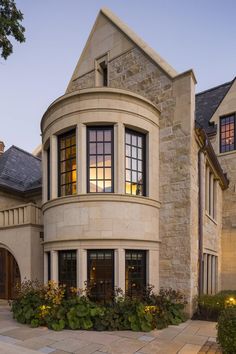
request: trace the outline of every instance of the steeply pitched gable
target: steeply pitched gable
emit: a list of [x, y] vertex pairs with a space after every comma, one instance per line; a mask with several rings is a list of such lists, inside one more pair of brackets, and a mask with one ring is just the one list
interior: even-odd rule
[[99, 13], [88, 39], [74, 72], [71, 79], [66, 92], [70, 92], [72, 89], [72, 84], [75, 80], [94, 69], [94, 64], [96, 59], [109, 52], [109, 61], [136, 46], [140, 49], [171, 78], [177, 77], [177, 72], [162, 58], [140, 38], [125, 24], [109, 10], [103, 7]]

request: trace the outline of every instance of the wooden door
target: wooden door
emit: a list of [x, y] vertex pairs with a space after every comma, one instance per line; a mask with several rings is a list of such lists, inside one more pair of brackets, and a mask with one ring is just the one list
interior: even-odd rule
[[21, 279], [20, 277], [20, 273], [18, 265], [14, 257], [8, 250], [4, 248], [0, 248], [0, 298], [3, 299], [13, 299], [15, 296], [15, 287], [18, 282], [19, 284]]

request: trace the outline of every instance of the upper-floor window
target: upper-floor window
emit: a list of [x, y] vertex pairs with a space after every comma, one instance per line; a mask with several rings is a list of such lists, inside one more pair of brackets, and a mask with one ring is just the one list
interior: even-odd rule
[[236, 150], [235, 133], [236, 133], [235, 114], [233, 114], [220, 118], [220, 151], [221, 153], [228, 152], [234, 150]]
[[59, 196], [62, 196], [76, 194], [76, 132], [77, 131], [73, 130], [59, 136], [58, 139], [58, 157], [59, 171], [58, 182]]
[[104, 126], [97, 126], [95, 127], [88, 127], [87, 134], [87, 141], [88, 139], [87, 150], [88, 181], [87, 188], [88, 192], [107, 192], [105, 193], [113, 192], [113, 126], [102, 127]]
[[108, 86], [108, 59], [107, 55], [104, 56], [96, 60], [96, 86]]
[[51, 195], [50, 188], [51, 181], [50, 174], [51, 174], [50, 169], [51, 171], [50, 166], [50, 145], [47, 150], [47, 199], [50, 200], [50, 193]]
[[207, 214], [213, 218], [214, 219], [216, 219], [216, 211], [217, 199], [216, 201], [217, 195], [217, 181], [214, 176], [214, 175], [209, 166], [206, 166], [205, 189], [205, 193], [206, 199], [205, 204], [206, 202], [206, 208]]
[[125, 190], [126, 194], [137, 195], [145, 195], [145, 135], [141, 133], [127, 129], [126, 128], [125, 137]]

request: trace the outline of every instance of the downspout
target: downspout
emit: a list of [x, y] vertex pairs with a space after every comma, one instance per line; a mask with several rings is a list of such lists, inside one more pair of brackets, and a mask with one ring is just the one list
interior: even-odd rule
[[204, 133], [204, 142], [203, 146], [199, 149], [198, 154], [198, 180], [199, 188], [198, 209], [198, 228], [199, 232], [198, 243], [198, 251], [199, 249], [198, 256], [199, 267], [198, 282], [198, 292], [200, 296], [203, 292], [203, 205], [203, 183], [204, 181], [202, 173], [202, 159], [203, 153], [206, 149], [208, 145], [208, 138], [204, 130], [200, 131]]

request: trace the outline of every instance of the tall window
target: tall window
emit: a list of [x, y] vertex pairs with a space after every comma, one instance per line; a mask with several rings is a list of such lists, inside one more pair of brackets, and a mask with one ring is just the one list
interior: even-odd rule
[[74, 250], [64, 250], [58, 252], [58, 263], [59, 283], [61, 284], [65, 284], [68, 288], [72, 287], [76, 287], [76, 267], [77, 269], [76, 262], [76, 251]]
[[126, 250], [125, 259], [125, 275], [126, 293], [130, 296], [142, 296], [144, 288], [145, 288], [146, 284], [146, 251], [136, 250]]
[[87, 254], [88, 256], [88, 285], [90, 289], [91, 298], [95, 300], [105, 301], [110, 299], [113, 294], [114, 284], [114, 250], [89, 250]]
[[88, 192], [96, 193], [97, 192], [103, 192], [108, 193], [113, 192], [113, 127], [102, 127], [89, 127], [87, 132], [88, 134], [88, 147], [87, 145], [88, 159], [87, 163], [88, 169], [88, 187], [87, 185]]
[[218, 288], [217, 280], [218, 276], [218, 257], [214, 255], [206, 253], [204, 253], [203, 258], [203, 275], [204, 273], [203, 280], [203, 292], [206, 294], [214, 294], [217, 292]]
[[50, 173], [50, 146], [47, 150], [47, 199], [50, 200], [50, 180], [51, 182]]
[[217, 196], [217, 181], [214, 176], [214, 175], [209, 166], [206, 166], [205, 188], [205, 201], [207, 214], [210, 216], [214, 219], [216, 219], [217, 214], [216, 216]]
[[50, 251], [46, 253], [47, 255], [47, 266], [48, 280], [49, 282], [51, 279], [51, 253]]
[[220, 118], [220, 151], [221, 153], [228, 152], [234, 150], [236, 150], [236, 145], [235, 138], [236, 130], [235, 117], [235, 114], [234, 114]]
[[59, 171], [58, 185], [59, 191], [59, 196], [62, 196], [76, 194], [76, 134], [75, 129], [58, 137], [58, 149]]
[[125, 146], [126, 166], [125, 189], [127, 194], [136, 195], [145, 195], [145, 135], [131, 130], [126, 129], [125, 138]]

